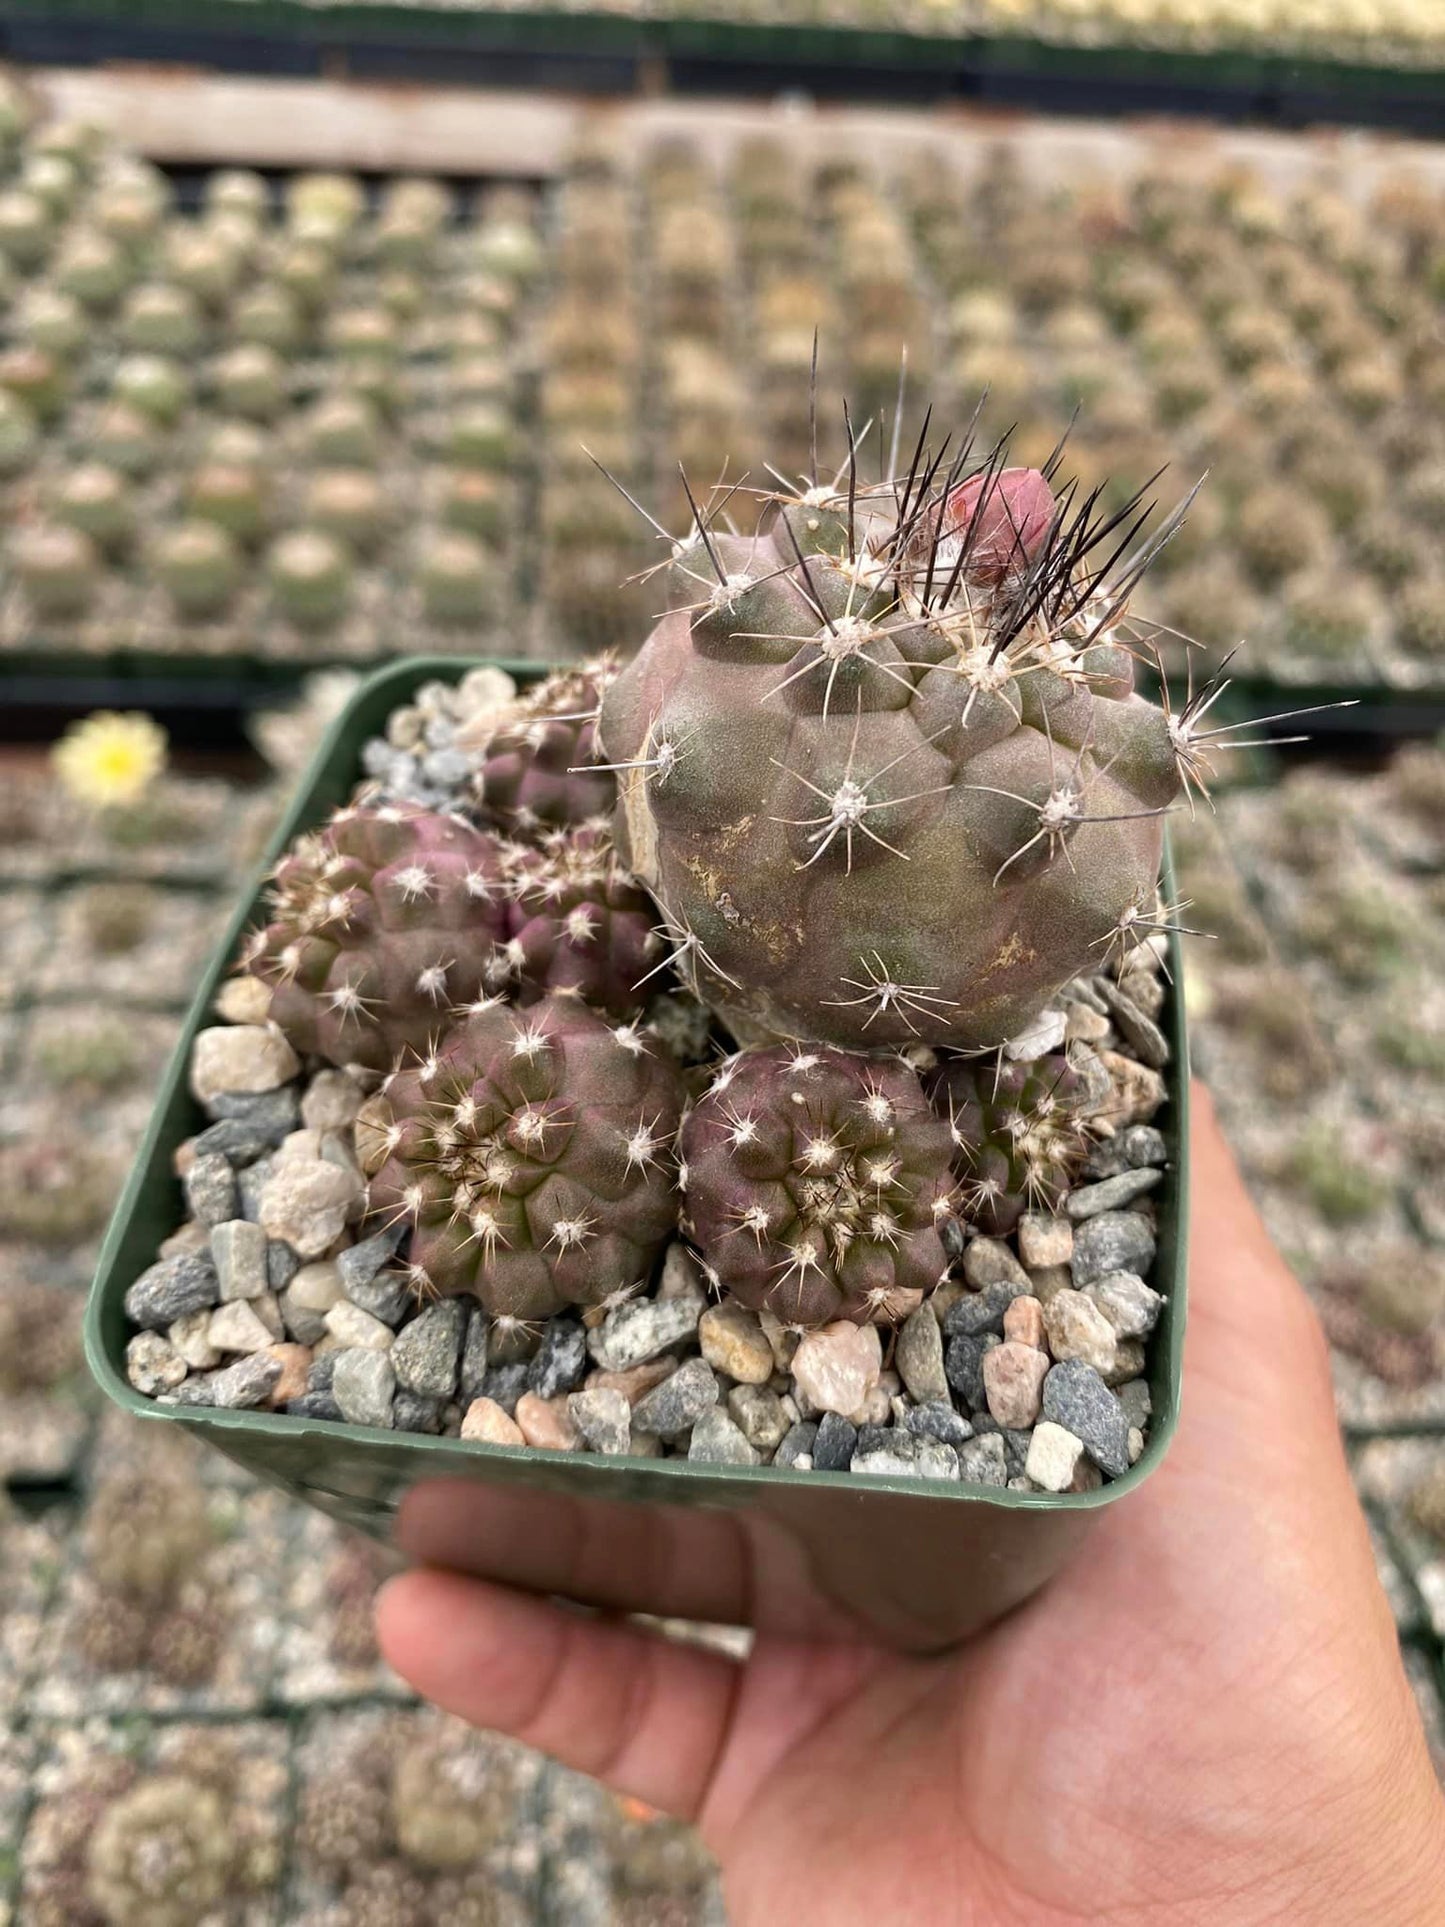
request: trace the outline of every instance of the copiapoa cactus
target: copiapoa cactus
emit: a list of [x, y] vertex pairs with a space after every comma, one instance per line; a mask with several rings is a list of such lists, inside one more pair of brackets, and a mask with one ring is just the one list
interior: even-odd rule
[[244, 959], [249, 970], [272, 988], [271, 1016], [298, 1049], [319, 1053], [338, 1065], [357, 1063], [389, 1071], [403, 1050], [425, 1051], [443, 1031], [453, 1008], [482, 995], [506, 937], [507, 885], [502, 845], [457, 819], [412, 808], [344, 809], [320, 833], [302, 840], [281, 862], [272, 885], [272, 921], [253, 936]]
[[899, 1320], [915, 1309], [948, 1269], [939, 1229], [955, 1203], [948, 1128], [932, 1109], [915, 1072], [901, 1060], [836, 1050], [774, 1046], [744, 1051], [724, 1064], [704, 1097], [689, 1111], [681, 1135], [684, 1227], [697, 1243], [711, 1280], [754, 1309], [768, 1309], [786, 1323], [811, 1326], [834, 1318]]
[[358, 1147], [371, 1176], [371, 1208], [411, 1224], [410, 1277], [418, 1294], [475, 1295], [495, 1315], [535, 1321], [569, 1306], [623, 1297], [644, 1283], [677, 1218], [673, 1146], [683, 1100], [679, 1073], [635, 1025], [614, 1027], [574, 997], [555, 994], [523, 1011], [491, 998], [476, 1004], [436, 1047], [393, 1075], [358, 1129]]
[[970, 1220], [992, 1236], [1012, 1230], [1026, 1209], [1049, 1208], [1078, 1172], [1090, 1145], [1086, 1119], [1109, 1095], [1106, 1078], [1104, 1090], [1093, 1089], [1087, 1075], [1066, 1056], [1051, 1054], [1023, 1063], [950, 1059], [929, 1076], [928, 1089], [935, 1108], [946, 1118], [960, 1187], [961, 1207]]
[[520, 697], [498, 725], [488, 718], [485, 741], [471, 745], [464, 730], [461, 742], [485, 751], [473, 790], [479, 818], [509, 837], [529, 842], [550, 831], [610, 817], [617, 797], [613, 773], [599, 764], [595, 727], [601, 702], [617, 671], [616, 663], [607, 657], [553, 674]]
[[1131, 931], [1153, 906], [1164, 812], [1208, 768], [1199, 697], [1171, 716], [1135, 694], [1126, 601], [1161, 535], [1141, 546], [1138, 503], [1110, 516], [1053, 489], [1045, 472], [1006, 468], [1001, 451], [970, 469], [967, 447], [952, 463], [920, 453], [896, 481], [864, 489], [852, 464], [835, 483], [772, 496], [755, 539], [718, 534], [701, 522], [667, 565], [670, 609], [604, 697], [599, 734], [620, 781], [619, 849], [657, 898], [683, 974], [745, 1043], [793, 1036], [862, 1050], [912, 1042], [982, 1048], [1006, 1041], [1116, 934]]

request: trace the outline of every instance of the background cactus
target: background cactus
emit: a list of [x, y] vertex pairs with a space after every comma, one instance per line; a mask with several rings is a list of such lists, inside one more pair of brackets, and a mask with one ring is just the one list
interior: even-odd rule
[[1133, 658], [1118, 633], [1133, 575], [1109, 553], [1132, 546], [1111, 521], [1057, 503], [1039, 471], [1003, 469], [998, 459], [964, 483], [929, 489], [920, 468], [879, 490], [824, 487], [773, 500], [763, 532], [753, 541], [701, 531], [681, 548], [669, 574], [670, 611], [605, 695], [600, 729], [606, 756], [620, 767], [619, 842], [624, 858], [657, 896], [683, 972], [745, 1041], [791, 1035], [862, 1048], [912, 1041], [982, 1047], [1003, 1041], [1153, 897], [1164, 811], [1179, 794], [1189, 728], [1133, 694]]
[[621, 1299], [644, 1282], [677, 1217], [673, 1150], [682, 1094], [678, 1074], [635, 1025], [615, 1028], [572, 997], [553, 995], [523, 1011], [488, 999], [449, 1031], [439, 1046], [391, 1077], [357, 1139], [371, 1178], [370, 1208], [411, 1225], [410, 1274], [418, 1294], [474, 1295], [493, 1313], [527, 1321], [549, 1317], [568, 1305]]
[[835, 1318], [901, 1322], [948, 1270], [939, 1228], [955, 1202], [948, 1129], [931, 1110], [916, 1074], [899, 1058], [775, 1046], [748, 1050], [726, 1061], [682, 1125], [683, 1225], [701, 1252], [710, 1281], [750, 1308], [769, 1310], [790, 1326], [812, 1326]]

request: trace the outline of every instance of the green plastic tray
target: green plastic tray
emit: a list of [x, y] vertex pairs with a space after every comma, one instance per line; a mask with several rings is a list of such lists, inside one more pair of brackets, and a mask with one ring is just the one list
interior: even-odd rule
[[[1023, 1600], [1057, 1571], [1104, 1509], [1126, 1501], [1159, 1464], [1177, 1427], [1185, 1317], [1188, 1144], [1187, 1056], [1178, 954], [1165, 1015], [1173, 1046], [1168, 1124], [1173, 1159], [1160, 1194], [1160, 1239], [1155, 1281], [1168, 1300], [1152, 1349], [1153, 1426], [1144, 1454], [1125, 1476], [1090, 1493], [1056, 1495], [928, 1481], [557, 1454], [244, 1411], [161, 1405], [136, 1393], [125, 1379], [123, 1293], [183, 1217], [173, 1150], [205, 1123], [187, 1088], [188, 1050], [262, 896], [260, 875], [240, 902], [196, 995], [100, 1257], [86, 1318], [86, 1355], [101, 1386], [125, 1410], [152, 1422], [182, 1426], [261, 1478], [379, 1539], [391, 1537], [402, 1500], [420, 1482], [455, 1481], [413, 1501], [402, 1533], [408, 1549], [515, 1583], [600, 1605], [783, 1628], [795, 1633], [858, 1632], [919, 1652], [948, 1646]], [[362, 685], [323, 742], [266, 859], [265, 870], [294, 835], [324, 819], [354, 787], [361, 744], [427, 679], [457, 677], [477, 663], [418, 657], [385, 669]], [[536, 678], [537, 664], [505, 664], [518, 678]]]

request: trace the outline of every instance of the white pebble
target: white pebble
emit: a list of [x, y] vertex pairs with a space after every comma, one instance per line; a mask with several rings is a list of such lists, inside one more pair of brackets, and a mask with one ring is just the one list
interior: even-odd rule
[[1032, 1435], [1025, 1465], [1025, 1474], [1034, 1484], [1047, 1491], [1062, 1492], [1070, 1486], [1084, 1448], [1081, 1440], [1065, 1428], [1052, 1421], [1044, 1420], [1036, 1426]]
[[296, 1054], [280, 1031], [263, 1025], [226, 1025], [200, 1030], [193, 1043], [190, 1070], [192, 1092], [203, 1105], [219, 1094], [230, 1092], [259, 1093], [277, 1088], [296, 1076], [300, 1067]]
[[207, 1333], [210, 1344], [222, 1352], [246, 1354], [266, 1350], [276, 1338], [246, 1299], [237, 1299], [219, 1306], [211, 1313]]
[[359, 1348], [379, 1351], [389, 1350], [394, 1340], [394, 1333], [384, 1322], [343, 1299], [334, 1305], [325, 1315], [325, 1325], [338, 1344], [347, 1348]]

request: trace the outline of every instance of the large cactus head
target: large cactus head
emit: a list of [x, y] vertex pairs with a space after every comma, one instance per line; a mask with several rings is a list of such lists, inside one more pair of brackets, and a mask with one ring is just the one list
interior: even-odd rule
[[340, 811], [325, 828], [294, 845], [277, 870], [272, 887], [271, 922], [254, 935], [245, 954], [246, 967], [272, 989], [271, 1015], [299, 1051], [319, 1053], [333, 1062], [389, 1070], [404, 1049], [425, 1050], [449, 1020], [450, 1010], [479, 996], [507, 932], [506, 852], [496, 839], [454, 818], [414, 809], [353, 807]]
[[613, 1027], [573, 996], [553, 995], [523, 1011], [491, 998], [475, 1005], [436, 1047], [392, 1076], [359, 1129], [359, 1149], [372, 1172], [370, 1206], [412, 1226], [409, 1259], [417, 1292], [477, 1296], [493, 1315], [544, 1320], [569, 1304], [589, 1304], [644, 1284], [676, 1220], [674, 1141], [683, 1098], [678, 1072], [636, 1026]]
[[812, 1325], [843, 1317], [859, 1322], [904, 1318], [948, 1269], [939, 1227], [954, 1203], [948, 1127], [928, 1103], [915, 1072], [897, 1056], [875, 1057], [828, 1048], [805, 1050], [779, 1045], [746, 1050], [724, 1063], [705, 1096], [689, 1111], [681, 1135], [684, 1225], [698, 1246], [711, 1279], [749, 1307], [770, 1310], [787, 1324]]
[[1005, 467], [999, 454], [980, 466], [919, 455], [906, 475], [867, 489], [855, 477], [770, 498], [755, 538], [696, 528], [670, 563], [671, 608], [605, 695], [600, 729], [606, 759], [620, 767], [619, 840], [625, 859], [656, 895], [687, 975], [745, 1042], [790, 1036], [863, 1049], [913, 1041], [980, 1048], [1008, 1039], [1154, 893], [1163, 813], [1179, 792], [1196, 711], [1172, 719], [1136, 694], [1125, 625], [1127, 597], [1146, 557], [1136, 503], [1117, 516], [1054, 491], [1045, 472]]

